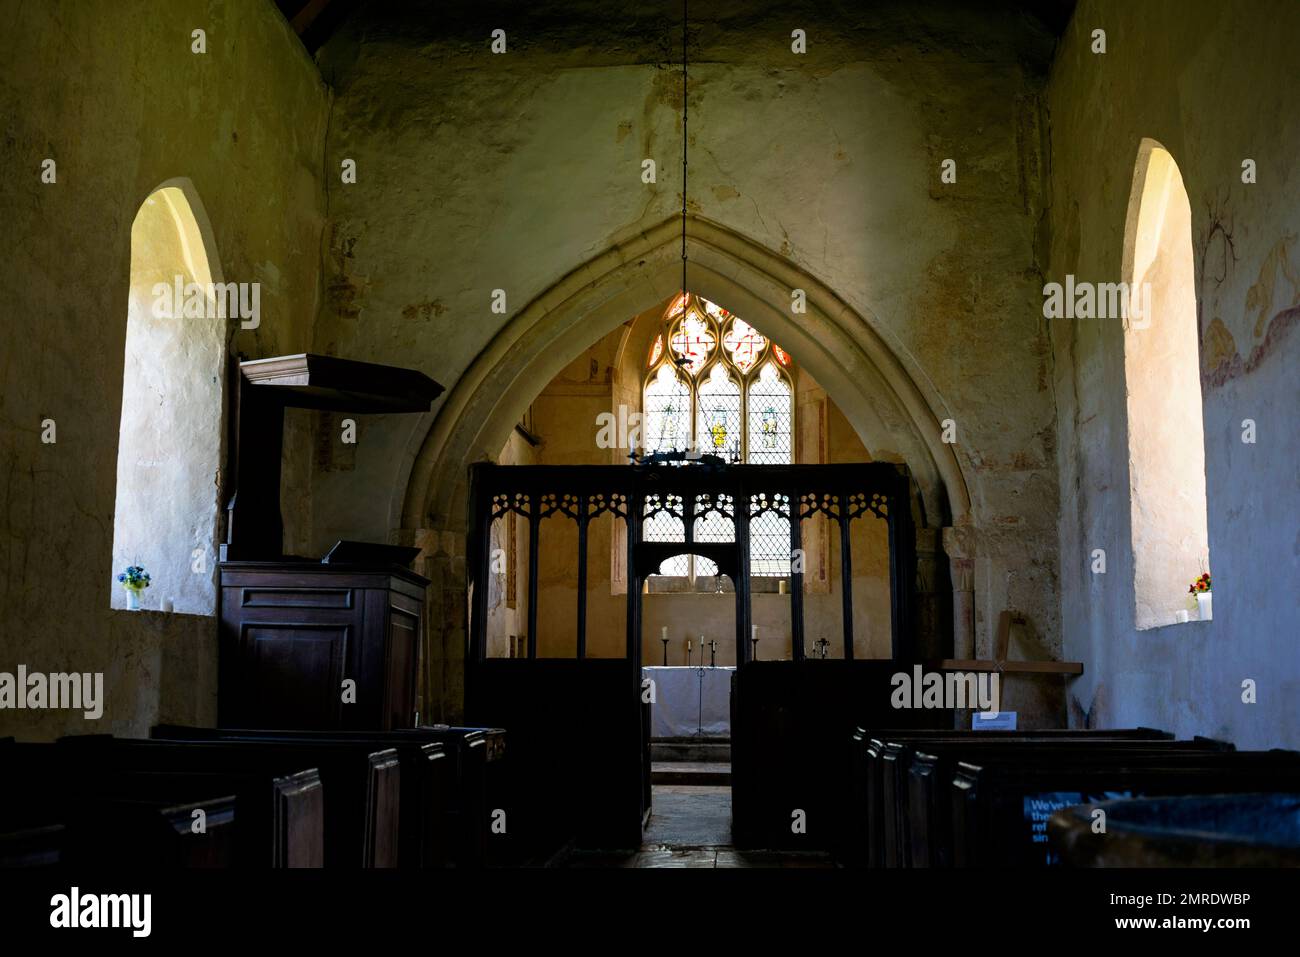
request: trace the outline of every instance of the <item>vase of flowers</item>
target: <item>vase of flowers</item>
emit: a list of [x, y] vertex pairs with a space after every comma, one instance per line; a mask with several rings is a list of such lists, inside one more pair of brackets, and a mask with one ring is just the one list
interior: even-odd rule
[[1195, 597], [1197, 604], [1200, 620], [1212, 620], [1212, 594], [1210, 573], [1206, 572], [1196, 579], [1189, 587], [1189, 593]]
[[128, 566], [125, 571], [117, 575], [117, 580], [127, 593], [127, 610], [140, 610], [140, 593], [150, 585], [150, 576], [142, 566]]

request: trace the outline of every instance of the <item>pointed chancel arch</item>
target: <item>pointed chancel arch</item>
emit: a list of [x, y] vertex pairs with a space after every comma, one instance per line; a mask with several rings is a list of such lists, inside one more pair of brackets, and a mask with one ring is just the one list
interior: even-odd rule
[[[929, 527], [971, 524], [971, 498], [953, 447], [943, 442], [936, 408], [943, 408], [942, 397], [922, 391], [923, 376], [913, 374], [887, 342], [881, 324], [842, 301], [829, 287], [776, 253], [710, 221], [694, 217], [687, 222], [688, 284], [692, 291], [749, 322], [796, 357], [842, 409], [868, 449], [907, 463], [918, 485]], [[464, 530], [469, 464], [494, 458], [537, 391], [587, 346], [654, 302], [667, 300], [681, 290], [681, 222], [673, 218], [613, 248], [571, 272], [516, 314], [452, 387], [425, 429], [421, 427], [407, 456], [405, 493], [393, 498], [392, 525], [412, 538], [422, 529]], [[792, 310], [793, 291], [802, 290], [805, 312]]]
[[1179, 168], [1170, 153], [1154, 140], [1144, 139], [1139, 147], [1126, 225], [1123, 276], [1130, 293], [1124, 332], [1124, 362], [1127, 391], [1128, 446], [1136, 628], [1145, 629], [1174, 623], [1179, 609], [1187, 609], [1189, 584], [1209, 568], [1205, 460], [1195, 276], [1190, 204]]
[[[431, 626], [425, 657], [428, 703], [446, 720], [458, 715], [463, 699], [467, 578], [462, 560], [469, 505], [469, 465], [494, 460], [537, 392], [587, 347], [654, 303], [665, 303], [682, 291], [681, 221], [674, 217], [613, 247], [570, 272], [516, 313], [449, 389], [438, 409], [424, 419], [406, 453], [390, 512], [395, 539], [425, 548], [424, 572], [433, 580], [428, 603]], [[915, 482], [919, 509], [915, 529], [921, 590], [931, 595], [951, 565], [952, 614], [934, 613], [935, 631], [917, 650], [940, 657], [974, 655], [973, 535], [973, 501], [953, 447], [943, 441], [940, 419], [949, 416], [943, 398], [904, 350], [891, 349], [888, 330], [873, 317], [850, 306], [826, 285], [779, 254], [717, 224], [697, 217], [687, 220], [688, 289], [745, 320], [787, 350], [835, 401], [874, 458], [906, 463]]]
[[[223, 281], [210, 226], [192, 182], [175, 178], [156, 187], [141, 204], [132, 225], [130, 281], [118, 451], [113, 543], [114, 573], [130, 565], [144, 566], [152, 582], [141, 598], [144, 607], [158, 609], [169, 600], [176, 612], [213, 616], [216, 609], [214, 541], [218, 530], [219, 492], [217, 484], [223, 453], [224, 392], [228, 343], [226, 319], [220, 318], [208, 291]], [[124, 590], [112, 588], [113, 607], [126, 605]]]

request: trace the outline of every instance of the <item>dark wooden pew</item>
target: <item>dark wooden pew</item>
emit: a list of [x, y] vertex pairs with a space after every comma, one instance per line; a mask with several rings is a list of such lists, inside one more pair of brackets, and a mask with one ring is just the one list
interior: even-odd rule
[[952, 786], [953, 865], [957, 867], [1042, 867], [1051, 863], [1044, 832], [1040, 840], [1026, 814], [1039, 802], [1044, 816], [1058, 803], [1087, 804], [1113, 797], [1231, 793], [1275, 793], [1300, 791], [1300, 753], [1288, 751], [1247, 752], [1229, 751], [1170, 751], [1160, 754], [1134, 752], [1090, 755], [1085, 763], [1069, 753], [1042, 753], [1029, 762], [1006, 753], [958, 762]]
[[[894, 674], [912, 667], [910, 661], [860, 660], [752, 661], [741, 666], [733, 676], [732, 718], [733, 839], [738, 847], [830, 851], [840, 855], [852, 841], [853, 817], [844, 804], [852, 791], [851, 766], [847, 759], [848, 731], [856, 727], [951, 729], [953, 717], [951, 709], [895, 709], [891, 704]], [[793, 809], [805, 811], [804, 833], [795, 833], [791, 826]]]
[[1021, 741], [1039, 739], [1046, 741], [1082, 739], [1127, 740], [1169, 740], [1173, 736], [1161, 731], [1145, 728], [1087, 731], [1065, 730], [1026, 731], [958, 731], [950, 729], [919, 729], [913, 728], [874, 730], [858, 727], [851, 737], [851, 772], [847, 806], [841, 810], [847, 846], [842, 849], [841, 856], [852, 866], [880, 867], [900, 865], [905, 845], [897, 836], [901, 827], [899, 805], [906, 795], [906, 774], [911, 752], [902, 746], [957, 737], [962, 740]]
[[[499, 729], [432, 726], [383, 732], [355, 732], [194, 728], [162, 725], [153, 729], [154, 738], [180, 740], [223, 740], [328, 742], [333, 741], [364, 741], [397, 749], [404, 767], [415, 764], [419, 776], [411, 786], [403, 788], [404, 805], [418, 820], [417, 830], [404, 840], [406, 865], [430, 867], [448, 866], [479, 867], [488, 864], [493, 812], [504, 805], [500, 777], [504, 761], [505, 733]], [[431, 766], [433, 748], [446, 755], [446, 762]]]
[[4, 830], [7, 825], [0, 826], [0, 869], [12, 868], [52, 867], [65, 863], [66, 828], [60, 823], [42, 826]]
[[313, 732], [191, 728], [182, 726], [160, 725], [151, 731], [155, 739], [173, 741], [270, 743], [361, 746], [372, 751], [395, 750], [400, 764], [400, 806], [395, 817], [399, 823], [397, 865], [404, 868], [436, 868], [449, 866], [454, 862], [453, 835], [448, 826], [448, 803], [454, 799], [456, 777], [454, 750], [441, 742], [388, 732], [348, 731]]
[[[242, 741], [177, 742], [154, 740], [118, 739], [105, 736], [83, 736], [62, 739], [58, 744], [79, 757], [139, 773], [227, 774], [238, 772], [287, 778], [297, 769], [308, 768], [319, 777], [320, 790], [315, 793], [306, 781], [282, 781], [271, 806], [280, 809], [306, 805], [305, 814], [319, 807], [323, 821], [323, 865], [335, 867], [391, 867], [397, 864], [400, 769], [396, 753], [359, 744], [321, 744]], [[242, 806], [265, 802], [266, 794], [246, 791], [237, 802]], [[259, 853], [266, 835], [257, 834], [240, 858]], [[271, 841], [277, 849], [287, 846], [282, 833]], [[302, 867], [319, 864], [309, 853]]]
[[951, 867], [951, 786], [957, 761], [1006, 754], [1009, 760], [1034, 762], [1042, 754], [1067, 753], [1082, 764], [1096, 755], [1221, 751], [1233, 750], [1232, 744], [1201, 738], [1186, 741], [1115, 738], [1100, 734], [1095, 736], [1042, 738], [1030, 736], [1015, 742], [982, 739], [975, 741], [957, 736], [904, 745], [893, 743], [886, 746], [884, 760], [886, 788], [895, 782], [898, 796], [892, 833], [886, 820], [886, 866]]
[[[1062, 867], [1103, 867], [1300, 868], [1300, 793], [1249, 794], [1227, 794], [1118, 799], [1097, 805], [1075, 805], [1053, 813], [1047, 827], [1050, 848], [1061, 857]], [[1104, 831], [1095, 827], [1095, 810], [1104, 810], [1106, 827]]]
[[23, 744], [0, 752], [8, 788], [0, 798], [0, 829], [60, 828], [59, 860], [100, 866], [128, 861], [147, 867], [285, 866], [311, 863], [312, 819], [316, 823], [315, 846], [319, 852], [321, 811], [319, 783], [313, 771], [281, 776], [245, 768], [208, 769], [198, 772], [182, 771], [163, 764], [151, 769], [120, 767], [100, 753], [48, 744]]
[[[486, 659], [466, 665], [466, 719], [471, 725], [506, 729], [510, 759], [490, 766], [488, 812], [505, 811], [506, 834], [490, 831], [489, 862], [544, 863], [567, 846], [635, 849], [641, 846], [648, 739], [640, 693], [641, 664], [627, 659]], [[575, 738], [572, 747], [557, 746], [557, 727]]]
[[[111, 795], [101, 794], [74, 812], [76, 823], [70, 827], [80, 860], [100, 864], [143, 863], [152, 868], [228, 868], [236, 865], [236, 795], [174, 803], [171, 799], [149, 794], [116, 793]], [[132, 779], [127, 775], [115, 790]], [[134, 792], [136, 787], [127, 787], [125, 791]]]

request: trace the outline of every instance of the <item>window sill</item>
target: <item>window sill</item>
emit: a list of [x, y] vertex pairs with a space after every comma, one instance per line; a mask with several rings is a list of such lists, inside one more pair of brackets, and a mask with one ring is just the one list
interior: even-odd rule
[[177, 619], [193, 619], [215, 621], [216, 617], [215, 613], [210, 615], [176, 611], [164, 611], [160, 609], [143, 608], [136, 610], [127, 609], [123, 607], [111, 607], [110, 612], [116, 616], [139, 616], [143, 622], [156, 622]]
[[1141, 635], [1165, 634], [1173, 629], [1183, 629], [1193, 625], [1205, 626], [1212, 623], [1214, 619], [1189, 618], [1189, 621], [1167, 621], [1141, 626], [1137, 626], [1135, 630]]

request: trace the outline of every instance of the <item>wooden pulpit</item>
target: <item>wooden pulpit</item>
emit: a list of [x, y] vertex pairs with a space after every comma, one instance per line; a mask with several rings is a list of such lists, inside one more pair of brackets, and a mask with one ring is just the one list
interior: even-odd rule
[[418, 550], [378, 544], [340, 542], [322, 561], [284, 555], [280, 496], [284, 409], [305, 408], [358, 414], [424, 412], [444, 389], [419, 371], [310, 354], [242, 362], [236, 399], [235, 492], [227, 507], [227, 533], [219, 561], [219, 724], [224, 727], [383, 730], [415, 726], [425, 587], [430, 583], [408, 567]]

